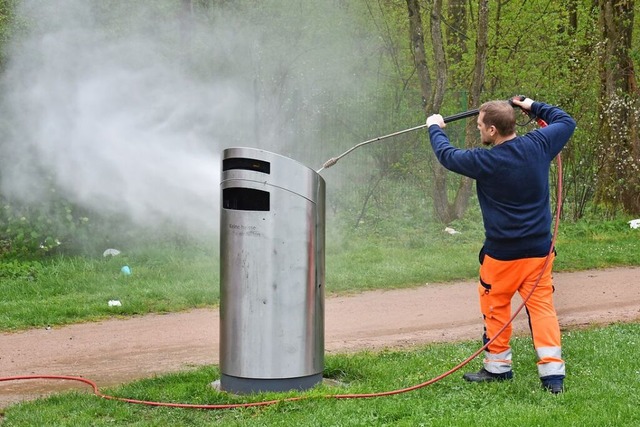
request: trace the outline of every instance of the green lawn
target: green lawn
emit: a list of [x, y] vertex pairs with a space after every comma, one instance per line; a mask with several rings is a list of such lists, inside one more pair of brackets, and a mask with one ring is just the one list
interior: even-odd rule
[[[640, 396], [638, 392], [640, 377], [637, 360], [640, 324], [618, 324], [603, 328], [564, 332], [563, 349], [567, 364], [566, 393], [554, 396], [540, 388], [531, 341], [527, 336], [513, 339], [515, 379], [509, 382], [485, 384], [466, 384], [457, 372], [434, 384], [417, 390], [386, 397], [343, 399], [326, 398], [327, 395], [378, 392], [400, 389], [422, 383], [450, 369], [478, 348], [477, 342], [430, 345], [410, 351], [388, 351], [328, 356], [325, 365], [324, 376], [341, 382], [344, 386], [324, 385], [302, 394], [306, 399], [295, 402], [284, 402], [261, 408], [221, 410], [201, 410], [151, 407], [104, 400], [87, 393], [73, 392], [8, 407], [3, 414], [3, 426], [212, 426], [216, 425], [235, 426], [454, 426], [635, 426], [640, 425]], [[254, 395], [250, 397], [233, 397], [212, 389], [209, 384], [220, 375], [217, 368], [213, 366], [191, 371], [154, 378], [103, 391], [121, 397], [176, 403], [207, 404], [244, 403], [300, 396], [296, 393]], [[481, 363], [476, 359], [463, 370], [477, 370]]]

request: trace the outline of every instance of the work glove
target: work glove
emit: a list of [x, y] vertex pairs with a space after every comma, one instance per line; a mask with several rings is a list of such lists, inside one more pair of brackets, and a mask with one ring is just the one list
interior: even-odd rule
[[429, 127], [433, 125], [437, 125], [441, 128], [443, 128], [447, 125], [444, 121], [443, 116], [439, 114], [434, 114], [430, 116], [429, 116], [426, 121], [427, 126]]

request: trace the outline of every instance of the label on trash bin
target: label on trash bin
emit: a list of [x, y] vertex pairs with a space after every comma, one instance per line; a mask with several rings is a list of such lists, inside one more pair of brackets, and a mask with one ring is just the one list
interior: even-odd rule
[[228, 226], [232, 234], [236, 236], [259, 237], [261, 236], [261, 232], [259, 231], [257, 226], [253, 225], [247, 225], [233, 224], [229, 223]]

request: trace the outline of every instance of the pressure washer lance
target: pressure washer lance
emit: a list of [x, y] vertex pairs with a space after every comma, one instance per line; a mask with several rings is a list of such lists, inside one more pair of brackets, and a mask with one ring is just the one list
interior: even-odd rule
[[[361, 146], [399, 135], [421, 129], [428, 127], [425, 122], [425, 124], [386, 135], [362, 142], [356, 145], [337, 157], [331, 158], [324, 163], [320, 169], [315, 172], [319, 173], [323, 170], [335, 165], [340, 159]], [[448, 123], [479, 114], [479, 109], [475, 109], [442, 118], [444, 122]], [[542, 128], [547, 125], [541, 119], [534, 117], [536, 116], [529, 111], [523, 110], [528, 117], [530, 121], [535, 119]], [[517, 98], [521, 101], [524, 101], [525, 97], [524, 95], [517, 95], [517, 96], [508, 100], [511, 105], [516, 106], [512, 103], [512, 99]], [[523, 126], [528, 123], [523, 124], [517, 124]]]
[[[428, 127], [425, 122], [425, 124], [414, 127], [383, 136], [377, 137], [360, 143], [354, 146], [339, 156], [331, 158], [324, 163], [320, 169], [316, 171], [318, 173], [336, 164], [339, 160], [358, 148], [365, 145], [385, 139]], [[474, 109], [443, 118], [444, 122], [447, 123], [469, 117], [479, 114], [479, 109]]]

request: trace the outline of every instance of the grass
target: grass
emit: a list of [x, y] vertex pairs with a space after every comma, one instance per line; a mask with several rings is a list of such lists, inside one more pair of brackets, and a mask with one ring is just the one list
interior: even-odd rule
[[[72, 323], [98, 319], [112, 316], [144, 314], [154, 312], [167, 312], [214, 305], [218, 300], [217, 272], [212, 268], [217, 261], [212, 260], [212, 254], [205, 254], [197, 248], [175, 250], [166, 248], [161, 250], [156, 249], [99, 259], [62, 257], [42, 262], [23, 263], [21, 268], [0, 269], [0, 288], [3, 298], [0, 302], [0, 330], [10, 330]], [[130, 266], [132, 275], [125, 275], [120, 271], [123, 265]], [[109, 300], [121, 301], [122, 307], [108, 307]]]
[[559, 255], [555, 264], [556, 271], [569, 271], [629, 265], [640, 265], [640, 229], [631, 229], [625, 219], [613, 221], [601, 221], [585, 220], [572, 224], [561, 225], [558, 238]]
[[[563, 351], [568, 363], [567, 393], [555, 397], [540, 389], [529, 337], [514, 338], [516, 380], [504, 384], [463, 384], [458, 373], [426, 388], [385, 398], [339, 400], [322, 398], [325, 394], [377, 392], [416, 385], [446, 371], [477, 349], [478, 342], [426, 346], [410, 351], [327, 356], [324, 375], [347, 384], [339, 389], [325, 385], [305, 393], [307, 400], [293, 403], [280, 403], [266, 408], [207, 411], [146, 407], [103, 400], [83, 392], [66, 393], [9, 407], [0, 416], [2, 426], [66, 426], [255, 425], [366, 426], [549, 425], [630, 426], [640, 424], [638, 389], [640, 378], [636, 357], [640, 336], [638, 323], [579, 331], [563, 331]], [[217, 304], [219, 295], [218, 256], [214, 247], [164, 245], [122, 248], [123, 254], [110, 258], [59, 257], [40, 261], [2, 260], [0, 267], [0, 330], [6, 331], [95, 320], [108, 317], [183, 310]], [[396, 226], [376, 224], [375, 230], [362, 226], [341, 236], [327, 236], [327, 293], [357, 292], [368, 289], [405, 287], [455, 280], [473, 280], [477, 274], [477, 253], [482, 240], [481, 224], [476, 218], [449, 225], [461, 233], [451, 235], [434, 225], [394, 232]], [[564, 223], [558, 237], [556, 271], [640, 265], [639, 230], [629, 229], [626, 220]], [[140, 381], [103, 392], [138, 399], [193, 403], [219, 403], [279, 399], [296, 394], [267, 394], [238, 398], [214, 391], [208, 384], [220, 376], [216, 365]], [[108, 300], [121, 300], [121, 307], [108, 307]], [[133, 274], [122, 275], [121, 268], [128, 264]], [[476, 359], [468, 369], [478, 370], [480, 364]]]
[[[174, 246], [166, 244], [153, 246], [122, 248], [122, 255], [107, 258], [59, 257], [41, 261], [0, 260], [0, 331], [59, 325], [102, 319], [115, 316], [127, 316], [177, 311], [216, 305], [219, 300], [219, 259], [215, 246]], [[327, 294], [350, 293], [372, 289], [405, 287], [457, 280], [474, 280], [478, 266], [477, 256], [483, 237], [481, 222], [476, 219], [450, 224], [461, 233], [452, 235], [444, 232], [441, 226], [428, 226], [396, 232], [393, 225], [376, 225], [376, 231], [362, 227], [342, 235], [328, 235], [326, 251]], [[623, 219], [614, 221], [563, 223], [557, 242], [558, 254], [554, 271], [567, 271], [620, 266], [640, 265], [640, 230], [630, 228]], [[121, 269], [125, 264], [131, 268], [132, 275], [123, 275]], [[119, 300], [122, 306], [108, 307], [109, 300]]]
[[[393, 287], [403, 287], [450, 281], [476, 279], [478, 267], [478, 253], [483, 241], [483, 232], [481, 220], [477, 218], [471, 221], [459, 221], [449, 226], [461, 233], [452, 235], [443, 231], [443, 227], [434, 225], [426, 229], [406, 230], [401, 233], [374, 234], [370, 230], [352, 231], [349, 235], [331, 239], [327, 251], [327, 266], [328, 290], [339, 293]], [[574, 271], [612, 267], [640, 265], [640, 229], [631, 229], [625, 219], [606, 221], [584, 221], [576, 223], [561, 222], [556, 245], [558, 254], [554, 266], [554, 271]]]
[[[535, 358], [530, 338], [525, 336], [513, 338], [515, 379], [509, 382], [485, 384], [464, 384], [458, 372], [433, 385], [410, 392], [387, 397], [340, 400], [323, 398], [326, 394], [365, 393], [393, 390], [420, 384], [451, 368], [477, 349], [478, 343], [470, 342], [424, 346], [411, 351], [387, 351], [327, 356], [324, 375], [342, 382], [344, 387], [323, 385], [304, 394], [309, 399], [261, 408], [205, 411], [201, 410], [159, 408], [107, 401], [83, 392], [71, 392], [8, 407], [3, 415], [3, 426], [156, 426], [165, 425], [188, 426], [288, 426], [293, 425], [316, 426], [513, 426], [549, 425], [558, 426], [637, 426], [640, 422], [640, 397], [637, 392], [640, 376], [637, 363], [637, 347], [640, 342], [640, 324], [618, 324], [607, 327], [563, 332], [563, 349], [567, 364], [566, 393], [555, 396], [541, 389], [535, 366]], [[219, 376], [217, 368], [215, 366], [139, 381], [103, 392], [123, 397], [171, 402], [218, 404], [280, 399], [298, 394], [268, 393], [246, 397], [235, 397], [213, 390], [208, 384]], [[463, 370], [479, 369], [479, 361], [475, 360]]]

